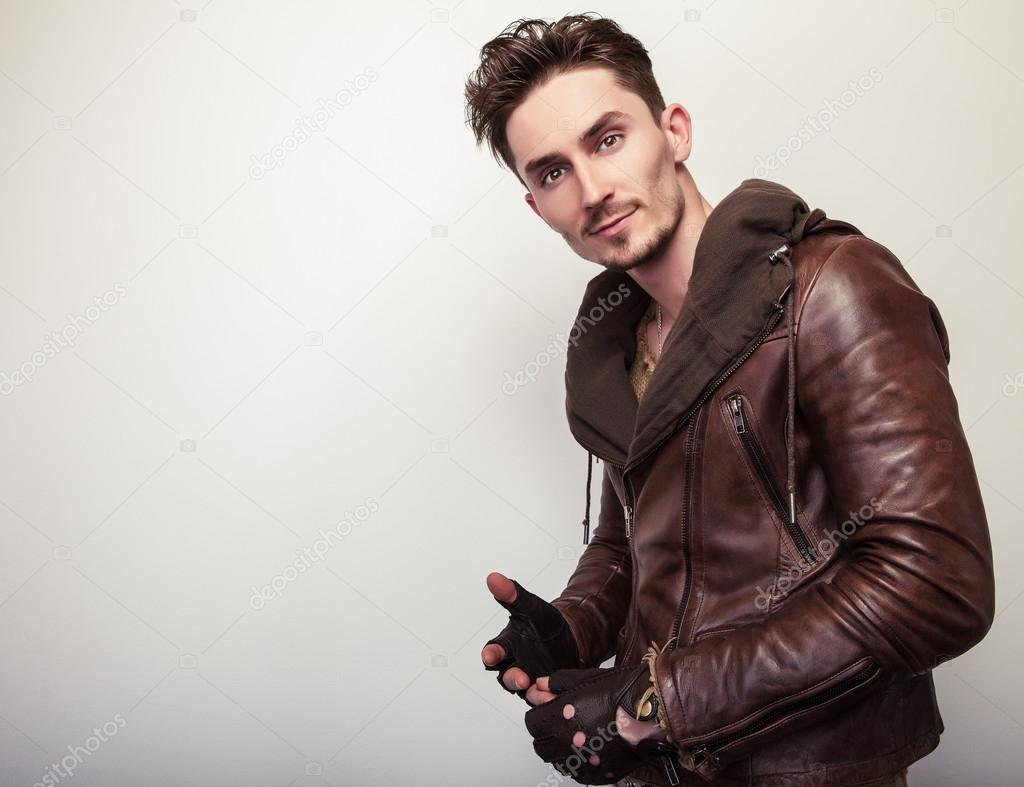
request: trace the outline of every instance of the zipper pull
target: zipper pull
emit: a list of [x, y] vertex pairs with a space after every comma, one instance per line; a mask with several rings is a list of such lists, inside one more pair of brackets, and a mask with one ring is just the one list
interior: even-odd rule
[[699, 745], [692, 750], [692, 754], [695, 760], [698, 758], [711, 763], [716, 770], [720, 768], [721, 764], [719, 759], [714, 753], [709, 750], [707, 745]]
[[774, 265], [780, 261], [783, 256], [788, 256], [790, 252], [790, 247], [784, 243], [782, 245], [768, 254], [769, 262]]
[[680, 780], [671, 756], [666, 755], [662, 755], [663, 766], [670, 784], [674, 786], [680, 784]]
[[632, 507], [626, 504], [623, 508], [625, 523], [627, 540], [632, 537]]
[[743, 434], [746, 430], [746, 425], [743, 417], [741, 400], [739, 396], [735, 396], [729, 400], [730, 408], [731, 408], [735, 423], [735, 427], [738, 434]]

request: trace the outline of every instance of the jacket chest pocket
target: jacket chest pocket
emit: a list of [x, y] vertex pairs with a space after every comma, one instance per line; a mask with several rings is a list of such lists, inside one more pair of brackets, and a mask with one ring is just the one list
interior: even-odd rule
[[794, 513], [790, 511], [784, 491], [772, 472], [752, 418], [749, 404], [741, 392], [736, 391], [723, 397], [723, 405], [728, 421], [738, 440], [743, 457], [787, 534], [790, 542], [807, 564], [812, 565], [817, 562], [818, 558]]

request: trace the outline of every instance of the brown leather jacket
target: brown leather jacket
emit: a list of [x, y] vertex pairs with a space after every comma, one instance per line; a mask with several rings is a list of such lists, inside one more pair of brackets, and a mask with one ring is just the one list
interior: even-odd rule
[[948, 377], [949, 347], [942, 317], [891, 252], [846, 222], [830, 220], [780, 184], [750, 178], [714, 208], [701, 235], [686, 299], [639, 406], [628, 380], [637, 324], [651, 299], [627, 274], [607, 270], [590, 280], [566, 357], [566, 405], [571, 431], [580, 444], [603, 462], [599, 522], [564, 592], [552, 602], [566, 617], [579, 645], [581, 666], [596, 667], [614, 655], [616, 665], [636, 666], [649, 645], [667, 647], [655, 661], [656, 683], [679, 757], [653, 760], [631, 776], [656, 785], [848, 785], [894, 773], [936, 748], [942, 728], [931, 670], [981, 641], [994, 619], [994, 584], [990, 540], [977, 478]]

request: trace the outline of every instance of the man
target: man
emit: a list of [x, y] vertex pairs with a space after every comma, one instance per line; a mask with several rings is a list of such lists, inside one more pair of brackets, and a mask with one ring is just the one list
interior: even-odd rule
[[[891, 252], [847, 222], [832, 220], [780, 184], [748, 178], [712, 209], [685, 164], [692, 147], [691, 117], [679, 103], [664, 105], [644, 47], [610, 20], [580, 14], [557, 21], [523, 20], [483, 47], [480, 67], [466, 85], [468, 116], [475, 133], [521, 179], [529, 207], [580, 256], [605, 268], [587, 286], [566, 356], [566, 406], [571, 432], [588, 453], [586, 548], [562, 595], [548, 604], [500, 573], [487, 576], [488, 589], [511, 614], [508, 626], [481, 651], [484, 665], [531, 706], [524, 717], [538, 755], [579, 783], [767, 785], [904, 785], [907, 766], [936, 748], [943, 727], [934, 692], [932, 668], [980, 642], [994, 619], [994, 583], [987, 521], [971, 456], [948, 379], [949, 343], [940, 314]], [[603, 461], [599, 523], [588, 539], [591, 455]]]

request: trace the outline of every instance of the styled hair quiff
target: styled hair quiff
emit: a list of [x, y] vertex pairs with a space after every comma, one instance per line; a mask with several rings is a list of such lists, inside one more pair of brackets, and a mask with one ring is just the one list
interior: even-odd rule
[[522, 19], [512, 22], [496, 37], [482, 46], [480, 66], [467, 79], [465, 90], [467, 124], [471, 127], [478, 145], [485, 139], [495, 160], [506, 165], [523, 182], [517, 171], [506, 133], [506, 124], [510, 115], [525, 99], [531, 90], [556, 75], [585, 67], [602, 66], [613, 72], [615, 84], [638, 95], [648, 107], [655, 122], [659, 122], [665, 103], [652, 71], [652, 64], [647, 51], [637, 38], [624, 32], [615, 21], [587, 13], [564, 16], [553, 24], [540, 19]]

